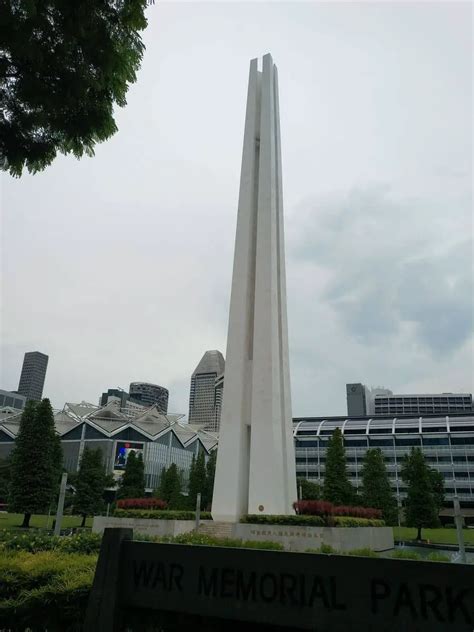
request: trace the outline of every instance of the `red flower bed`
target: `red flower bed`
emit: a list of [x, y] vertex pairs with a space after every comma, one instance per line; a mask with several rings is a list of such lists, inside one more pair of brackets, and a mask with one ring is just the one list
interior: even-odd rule
[[382, 511], [378, 509], [356, 506], [353, 507], [349, 506], [337, 506], [333, 508], [335, 510], [333, 515], [372, 519], [382, 519]]
[[155, 509], [158, 510], [167, 508], [167, 504], [166, 501], [156, 498], [137, 498], [133, 499], [125, 499], [117, 501], [117, 508], [124, 509], [151, 510]]
[[327, 501], [303, 500], [294, 503], [294, 508], [297, 514], [302, 515], [335, 516], [343, 516], [359, 518], [378, 519], [382, 518], [382, 510], [357, 506], [353, 507], [349, 506], [337, 506]]
[[327, 516], [333, 514], [334, 505], [330, 502], [326, 501], [303, 500], [295, 502], [293, 506], [294, 506], [296, 513], [300, 515], [310, 515]]

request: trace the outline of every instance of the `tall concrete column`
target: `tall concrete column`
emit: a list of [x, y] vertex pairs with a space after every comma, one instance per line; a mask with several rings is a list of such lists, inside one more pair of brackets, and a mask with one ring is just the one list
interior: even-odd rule
[[245, 513], [287, 514], [292, 512], [292, 503], [297, 499], [290, 388], [287, 320], [280, 135], [277, 70], [269, 54], [263, 57], [263, 69], [259, 72], [256, 58], [251, 61], [248, 91], [229, 320], [224, 390], [212, 512], [215, 520], [236, 521]]

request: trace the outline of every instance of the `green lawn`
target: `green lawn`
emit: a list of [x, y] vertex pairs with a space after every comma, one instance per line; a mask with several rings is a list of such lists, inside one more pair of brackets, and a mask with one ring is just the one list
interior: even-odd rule
[[[457, 544], [457, 531], [453, 528], [440, 528], [436, 529], [422, 529], [422, 540], [428, 540], [432, 543], [447, 544]], [[416, 539], [417, 531], [415, 528], [401, 527], [393, 527], [394, 537], [397, 540], [407, 541]], [[465, 544], [474, 545], [474, 529], [463, 529]]]
[[[7, 513], [0, 512], [0, 529], [15, 529], [21, 526], [23, 519], [23, 514]], [[55, 515], [51, 515], [48, 522], [48, 515], [32, 515], [30, 522], [30, 526], [36, 528], [47, 528], [51, 529]], [[79, 516], [63, 516], [61, 528], [77, 527], [81, 526], [82, 518]], [[92, 518], [88, 517], [86, 521], [86, 527], [92, 527]]]

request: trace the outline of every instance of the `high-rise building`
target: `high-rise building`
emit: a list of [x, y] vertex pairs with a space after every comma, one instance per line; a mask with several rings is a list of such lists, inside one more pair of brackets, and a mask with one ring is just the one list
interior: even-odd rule
[[48, 362], [48, 356], [42, 353], [37, 351], [25, 353], [18, 389], [18, 394], [25, 396], [27, 401], [32, 400], [41, 400], [42, 396], [45, 378]]
[[346, 384], [347, 404], [347, 411], [349, 417], [371, 415], [371, 416], [392, 415], [396, 416], [403, 415], [447, 414], [472, 411], [472, 394], [464, 393], [418, 394], [393, 394], [391, 390], [378, 388], [370, 389], [359, 382], [352, 384]]
[[[192, 375], [191, 380], [189, 410], [189, 423], [203, 425], [216, 430], [219, 428], [220, 418], [220, 410], [222, 399], [223, 377], [225, 366], [225, 361], [221, 352], [216, 350], [209, 350], [204, 354]], [[219, 377], [219, 383], [216, 389], [216, 381]], [[216, 409], [219, 408], [218, 415]]]
[[130, 398], [136, 402], [145, 406], [149, 406], [156, 405], [157, 409], [163, 414], [167, 414], [168, 408], [169, 390], [163, 387], [155, 384], [144, 382], [131, 382], [129, 388]]

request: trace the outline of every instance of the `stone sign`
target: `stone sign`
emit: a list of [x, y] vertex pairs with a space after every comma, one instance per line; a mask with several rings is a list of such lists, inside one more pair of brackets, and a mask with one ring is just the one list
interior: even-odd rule
[[[118, 607], [186, 613], [248, 622], [285, 626], [294, 630], [384, 632], [455, 631], [471, 632], [474, 628], [474, 568], [468, 565], [312, 554], [136, 542], [126, 539], [132, 536], [124, 530], [106, 529], [87, 615], [86, 632], [99, 629], [103, 632], [114, 631], [112, 614], [118, 615]], [[107, 564], [106, 554], [119, 555], [120, 563]], [[111, 592], [105, 587], [116, 586], [116, 590]]]

